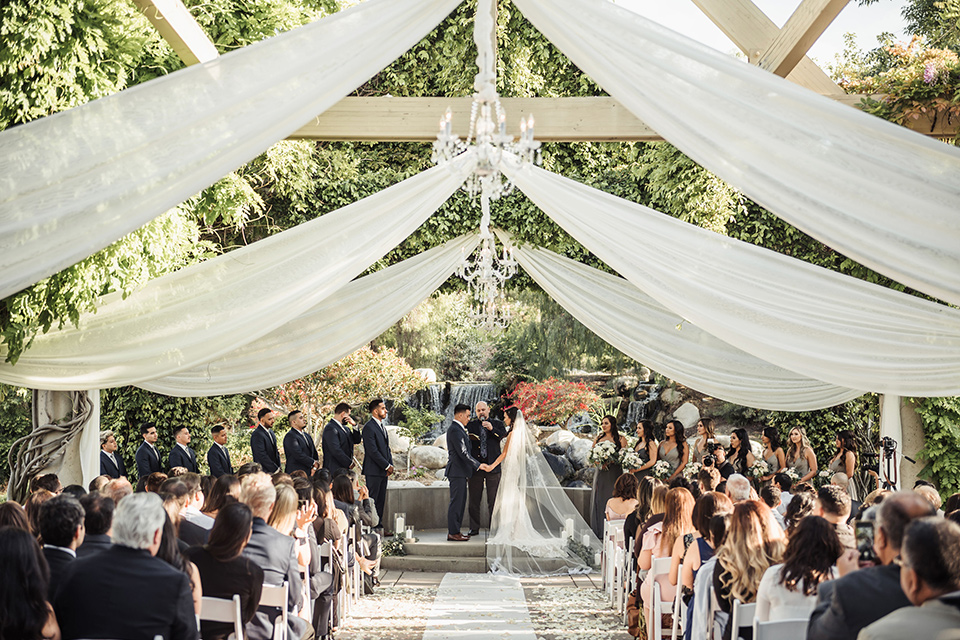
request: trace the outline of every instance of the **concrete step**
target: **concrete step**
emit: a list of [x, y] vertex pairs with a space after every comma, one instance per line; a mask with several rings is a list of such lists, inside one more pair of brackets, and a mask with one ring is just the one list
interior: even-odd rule
[[486, 557], [444, 556], [408, 556], [384, 556], [381, 561], [381, 570], [432, 572], [477, 573], [487, 573]]
[[486, 532], [482, 532], [479, 536], [473, 537], [467, 542], [459, 542], [447, 541], [447, 531], [429, 530], [416, 532], [416, 542], [403, 544], [407, 556], [438, 557], [451, 557], [449, 556], [480, 558], [485, 557], [485, 546]]

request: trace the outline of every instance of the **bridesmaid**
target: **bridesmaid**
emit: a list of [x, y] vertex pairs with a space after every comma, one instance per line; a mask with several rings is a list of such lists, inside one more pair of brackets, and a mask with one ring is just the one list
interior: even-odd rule
[[748, 470], [755, 462], [755, 458], [751, 450], [751, 446], [745, 429], [739, 428], [733, 431], [730, 438], [730, 448], [727, 453], [728, 460], [734, 468], [737, 473], [749, 477]]
[[764, 484], [768, 484], [772, 482], [776, 474], [786, 470], [785, 454], [780, 442], [780, 437], [778, 431], [775, 427], [765, 427], [762, 432], [762, 442], [765, 447], [763, 457], [769, 468], [770, 472], [766, 475], [762, 476], [761, 480]]
[[[591, 502], [591, 527], [598, 538], [602, 538], [604, 529], [606, 503], [613, 495], [616, 480], [624, 473], [619, 463], [610, 463], [597, 470], [592, 491]], [[608, 415], [601, 420], [601, 431], [594, 440], [594, 446], [602, 442], [613, 442], [617, 453], [627, 445], [626, 438], [621, 435], [617, 427], [617, 421], [614, 416]]]
[[849, 485], [849, 494], [852, 500], [856, 500], [855, 486], [853, 480], [857, 463], [857, 448], [854, 433], [850, 430], [842, 430], [837, 432], [836, 441], [837, 453], [831, 461], [828, 468], [831, 475], [840, 472], [845, 473], [850, 480]]
[[818, 469], [817, 459], [808, 439], [804, 429], [800, 427], [795, 427], [790, 430], [788, 437], [789, 441], [786, 457], [787, 466], [794, 469], [799, 477], [799, 482], [807, 482], [816, 476]]
[[715, 440], [715, 428], [713, 419], [709, 418], [701, 418], [697, 424], [697, 430], [698, 438], [695, 442], [692, 451], [693, 457], [693, 461], [702, 464], [702, 459], [706, 452], [706, 447], [708, 443]]
[[666, 481], [668, 484], [682, 473], [688, 461], [689, 455], [689, 448], [684, 435], [684, 426], [679, 420], [672, 420], [666, 424], [664, 441], [659, 445], [657, 456], [659, 460], [666, 460], [672, 468], [672, 473]]
[[652, 467], [657, 463], [658, 445], [655, 436], [653, 423], [649, 420], [643, 419], [638, 422], [636, 429], [636, 434], [639, 439], [634, 449], [644, 464], [638, 469], [634, 470], [634, 474], [639, 480], [652, 474]]

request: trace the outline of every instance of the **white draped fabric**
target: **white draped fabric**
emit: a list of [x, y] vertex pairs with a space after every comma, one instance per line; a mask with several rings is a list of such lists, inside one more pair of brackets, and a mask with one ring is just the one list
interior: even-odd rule
[[717, 52], [605, 0], [514, 0], [514, 4], [543, 34], [607, 92], [680, 150], [782, 218], [851, 258], [906, 285], [953, 304], [960, 305], [960, 150], [820, 96], [774, 75]]
[[0, 300], [98, 251], [191, 196], [286, 137], [340, 100], [424, 37], [458, 5], [462, 0], [370, 0], [311, 24], [65, 112], [0, 132]]
[[960, 310], [875, 285], [691, 225], [536, 167], [518, 167], [507, 160], [500, 165], [520, 190], [577, 240], [625, 278], [673, 312], [733, 346], [787, 370], [842, 387], [907, 396], [960, 396]]
[[142, 388], [172, 396], [194, 396], [239, 393], [272, 387], [314, 372], [342, 358], [371, 341], [408, 313], [444, 283], [462, 261], [465, 252], [468, 256], [478, 244], [478, 234], [474, 233], [456, 239], [385, 269], [352, 281], [311, 309], [264, 336], [209, 363], [172, 375], [138, 384]]
[[521, 266], [549, 295], [589, 329], [628, 356], [691, 388], [737, 404], [772, 410], [805, 411], [829, 407], [858, 397], [862, 392], [815, 380], [776, 366], [729, 345], [681, 318], [651, 298], [625, 279], [598, 270], [543, 249], [517, 247], [514, 254]]
[[147, 286], [123, 300], [117, 293], [107, 297], [96, 313], [82, 316], [78, 328], [72, 326], [40, 335], [14, 366], [7, 363], [0, 364], [0, 382], [42, 389], [65, 390], [107, 388], [168, 376], [210, 362], [269, 333], [324, 300], [369, 267], [410, 234], [457, 189], [475, 166], [475, 154], [467, 153], [452, 164], [431, 169], [369, 197], [254, 244], [151, 281]]

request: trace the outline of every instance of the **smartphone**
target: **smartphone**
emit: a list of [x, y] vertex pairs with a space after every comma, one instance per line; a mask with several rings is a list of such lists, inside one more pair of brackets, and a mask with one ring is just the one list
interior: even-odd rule
[[870, 521], [858, 521], [854, 523], [856, 543], [860, 562], [872, 562], [879, 565], [879, 561], [873, 548], [874, 538], [874, 522]]

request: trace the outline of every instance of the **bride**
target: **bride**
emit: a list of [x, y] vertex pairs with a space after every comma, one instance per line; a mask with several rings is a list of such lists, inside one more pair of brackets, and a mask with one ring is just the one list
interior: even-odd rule
[[481, 470], [488, 471], [502, 464], [500, 485], [491, 520], [490, 533], [486, 546], [488, 565], [493, 573], [520, 575], [541, 575], [583, 573], [597, 570], [594, 557], [600, 550], [600, 543], [560, 485], [526, 425], [523, 415], [515, 406], [505, 411], [504, 422], [511, 429], [505, 441], [501, 455], [490, 465], [481, 465]]

